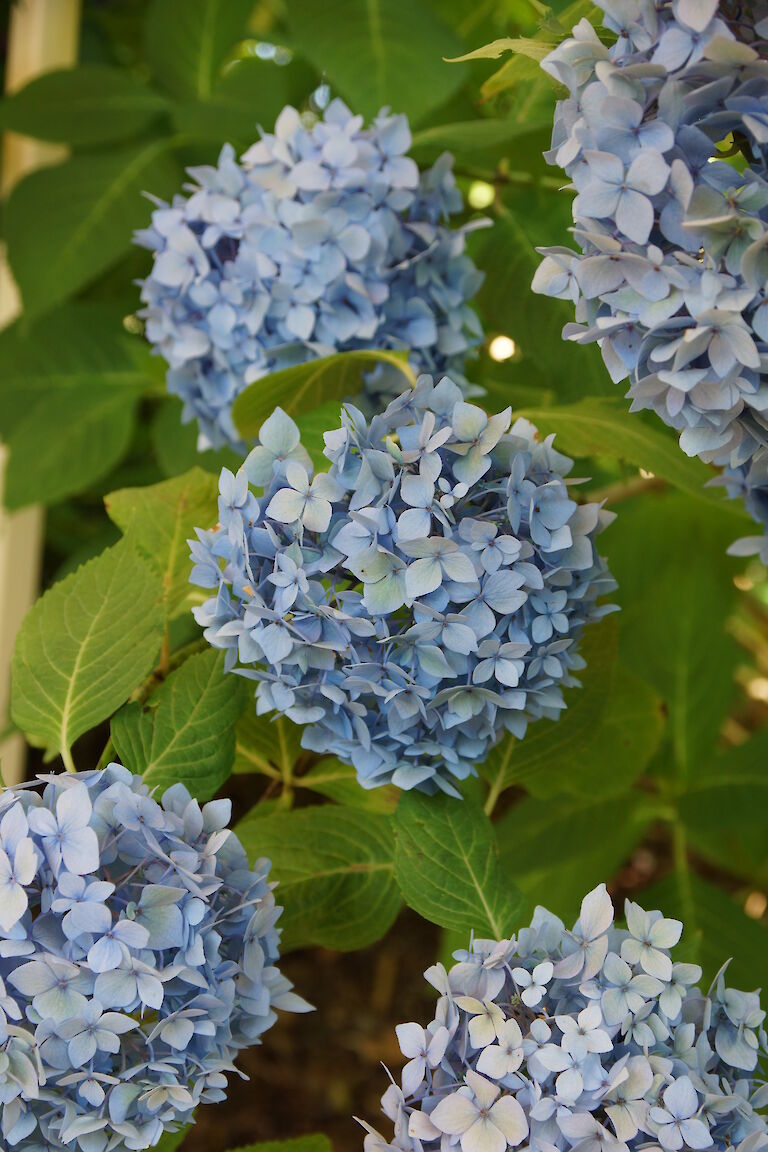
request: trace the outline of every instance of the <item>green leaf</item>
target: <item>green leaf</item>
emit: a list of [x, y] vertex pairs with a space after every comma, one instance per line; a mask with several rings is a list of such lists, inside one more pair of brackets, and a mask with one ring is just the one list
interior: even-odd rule
[[226, 67], [208, 99], [183, 102], [173, 107], [173, 119], [176, 130], [197, 140], [210, 141], [220, 147], [223, 140], [236, 145], [249, 146], [258, 136], [259, 125], [269, 131], [286, 104], [303, 105], [309, 93], [318, 85], [319, 79], [309, 64], [298, 58], [285, 65], [250, 56], [234, 61]]
[[570, 197], [550, 190], [532, 196], [528, 200], [515, 204], [516, 215], [507, 208], [496, 220], [477, 256], [477, 263], [486, 276], [478, 296], [479, 309], [487, 331], [504, 333], [515, 340], [522, 358], [521, 366], [525, 373], [540, 373], [546, 387], [555, 387], [560, 397], [581, 396], [586, 391], [597, 395], [610, 393], [614, 389], [597, 348], [592, 346], [581, 347], [561, 339], [562, 327], [573, 318], [573, 308], [565, 302], [534, 294], [530, 286], [541, 259], [534, 246], [537, 242], [558, 243], [566, 223], [570, 223]]
[[149, 565], [128, 541], [122, 541], [50, 588], [27, 614], [17, 638], [12, 667], [12, 718], [34, 743], [44, 745], [49, 755], [67, 752], [78, 737], [111, 715], [152, 670], [160, 645], [162, 614], [158, 581]]
[[184, 783], [193, 795], [201, 799], [209, 799], [226, 780], [232, 770], [235, 752], [235, 724], [245, 704], [246, 688], [241, 678], [224, 674], [224, 653], [211, 650], [191, 656], [165, 680], [145, 705], [130, 703], [114, 716], [111, 727], [112, 739], [123, 763], [133, 771], [142, 774], [146, 782], [161, 791], [178, 782]]
[[652, 473], [711, 507], [715, 505], [731, 515], [743, 515], [737, 503], [727, 500], [721, 490], [704, 487], [714, 472], [699, 460], [687, 457], [678, 446], [675, 436], [662, 426], [655, 415], [651, 421], [629, 412], [626, 400], [603, 397], [588, 397], [572, 405], [527, 409], [520, 413], [538, 425], [542, 433], [555, 431], [558, 449], [577, 456], [605, 456], [623, 461]]
[[665, 727], [661, 700], [647, 684], [617, 665], [617, 621], [611, 618], [586, 630], [580, 649], [588, 665], [580, 677], [583, 686], [566, 692], [567, 707], [558, 720], [541, 720], [530, 726], [523, 741], [509, 737], [494, 749], [481, 770], [496, 793], [514, 785], [522, 785], [533, 795], [546, 798], [560, 793], [587, 794], [595, 792], [605, 797], [623, 793], [641, 773], [658, 747]]
[[447, 60], [448, 64], [485, 59], [497, 59], [507, 52], [525, 56], [540, 62], [557, 44], [556, 39], [516, 38], [504, 37], [493, 41], [479, 48], [454, 58]]
[[296, 787], [305, 788], [324, 796], [340, 804], [369, 811], [390, 814], [395, 810], [399, 797], [398, 789], [391, 785], [369, 789], [360, 786], [354, 768], [334, 758], [323, 759], [307, 773], [295, 778], [294, 783]]
[[157, 82], [177, 97], [209, 100], [224, 63], [237, 41], [245, 37], [248, 19], [254, 8], [254, 0], [152, 0], [146, 23], [146, 48], [147, 58]]
[[[569, 35], [572, 27], [586, 16], [595, 27], [600, 27], [603, 17], [598, 7], [589, 0], [576, 0], [557, 15], [556, 19], [550, 18], [542, 22], [542, 26], [534, 38], [534, 42], [539, 42], [546, 48], [541, 57], [536, 57], [535, 50], [525, 52], [521, 49], [509, 49], [517, 53], [483, 83], [481, 90], [484, 99], [488, 100], [508, 90], [529, 82], [533, 79], [537, 86], [547, 86], [555, 90], [555, 80], [538, 68], [538, 62], [555, 47], [559, 41]], [[533, 71], [532, 60], [537, 61]]]
[[290, 777], [293, 767], [301, 754], [302, 727], [277, 714], [259, 717], [253, 704], [243, 714], [236, 728], [236, 752], [234, 772], [240, 774], [257, 772], [270, 776], [278, 775], [286, 779]]
[[581, 898], [597, 884], [610, 881], [629, 858], [655, 816], [653, 806], [638, 792], [607, 801], [582, 798], [561, 798], [554, 800], [522, 799], [496, 825], [503, 873], [513, 877], [525, 896], [526, 919], [537, 904], [542, 904], [571, 925], [577, 919]]
[[691, 846], [698, 855], [730, 873], [763, 884], [768, 878], [768, 842], [765, 825], [768, 802], [768, 773], [764, 770], [768, 759], [768, 730], [764, 729], [753, 735], [742, 744], [715, 755], [709, 764], [699, 768], [688, 782], [687, 790], [678, 800], [678, 810]]
[[632, 897], [646, 910], [661, 909], [665, 916], [682, 919], [684, 924], [683, 934], [673, 959], [691, 958], [703, 967], [702, 986], [705, 990], [723, 964], [731, 958], [726, 978], [728, 985], [742, 989], [765, 988], [768, 984], [768, 932], [764, 926], [747, 916], [732, 896], [695, 874], [685, 876], [686, 890], [681, 888], [679, 880], [673, 875]]
[[106, 391], [101, 387], [86, 386], [75, 389], [50, 393], [45, 401], [37, 402], [17, 425], [9, 442], [11, 458], [5, 485], [5, 503], [11, 509], [38, 502], [51, 505], [71, 493], [80, 491], [109, 471], [126, 453], [132, 438], [139, 393], [125, 388]]
[[442, 59], [458, 55], [464, 47], [456, 35], [434, 15], [422, 0], [327, 0], [322, 5], [313, 0], [289, 0], [288, 13], [292, 37], [296, 46], [352, 105], [355, 111], [369, 118], [388, 105], [416, 120], [448, 99], [463, 84], [466, 74], [462, 66], [451, 68]]
[[165, 1132], [156, 1146], [156, 1152], [176, 1152], [181, 1147], [186, 1136], [192, 1126], [188, 1125], [174, 1133]]
[[234, 1152], [332, 1152], [332, 1146], [328, 1138], [322, 1134], [313, 1134], [282, 1141], [272, 1141], [250, 1144], [244, 1147], [234, 1150]]
[[366, 947], [382, 937], [394, 921], [401, 903], [394, 877], [392, 827], [389, 817], [330, 805], [287, 812], [283, 811], [239, 823], [236, 830], [252, 861], [264, 855], [272, 861], [271, 880], [278, 880], [277, 900], [286, 907], [280, 922], [283, 932], [283, 950], [314, 945], [346, 951]]
[[530, 137], [539, 143], [539, 133], [544, 130], [551, 131], [551, 115], [520, 124], [504, 119], [478, 119], [446, 124], [441, 124], [415, 131], [409, 153], [420, 165], [431, 164], [445, 151], [450, 151], [457, 165], [477, 163], [478, 157], [493, 156], [495, 161], [513, 150], [515, 167], [520, 167], [519, 150], [522, 141], [523, 147], [528, 147]]
[[100, 64], [84, 64], [76, 68], [49, 72], [35, 79], [0, 103], [0, 129], [13, 131], [48, 141], [82, 145], [89, 145], [125, 139], [139, 134], [167, 109], [167, 102], [162, 96], [139, 81], [127, 70]]
[[732, 517], [674, 492], [622, 502], [620, 514], [610, 530], [610, 565], [619, 586], [616, 596], [622, 607], [620, 642], [621, 662], [653, 686], [663, 700], [669, 719], [667, 730], [678, 782], [691, 779], [710, 758], [732, 695], [736, 647], [725, 626], [737, 594], [731, 578], [738, 566], [725, 552], [735, 533]]
[[331, 400], [325, 402], [305, 413], [296, 413], [294, 418], [299, 429], [301, 442], [309, 454], [317, 471], [327, 469], [329, 463], [328, 459], [324, 454], [324, 433], [340, 425], [340, 405], [338, 400]]
[[4, 366], [0, 386], [0, 431], [10, 452], [5, 481], [5, 503], [12, 508], [35, 502], [50, 504], [89, 486], [110, 470], [126, 451], [133, 431], [135, 410], [140, 396], [152, 384], [148, 355], [143, 343], [124, 334], [115, 311], [90, 304], [69, 304], [37, 323], [26, 325], [22, 319], [0, 334], [0, 358]]
[[165, 475], [172, 477], [196, 467], [213, 474], [218, 478], [223, 467], [227, 467], [235, 473], [242, 463], [242, 455], [227, 447], [216, 450], [197, 451], [198, 426], [195, 420], [182, 425], [182, 401], [170, 395], [159, 405], [152, 423], [151, 432], [152, 443], [159, 466]]
[[499, 865], [499, 850], [493, 827], [479, 806], [468, 799], [459, 800], [443, 795], [428, 796], [409, 791], [400, 799], [394, 818], [396, 837], [395, 868], [397, 881], [408, 905], [425, 918], [448, 929], [471, 932], [500, 939], [510, 934], [516, 926], [521, 903], [520, 892]]
[[9, 261], [22, 296], [27, 317], [38, 316], [69, 297], [96, 278], [131, 247], [133, 230], [146, 224], [151, 211], [142, 195], [145, 191], [168, 197], [181, 186], [181, 173], [169, 153], [170, 142], [161, 138], [135, 146], [77, 154], [58, 166], [41, 169], [24, 178], [12, 192], [5, 209], [5, 232]]
[[106, 508], [111, 520], [125, 533], [130, 531], [135, 542], [145, 554], [162, 579], [164, 605], [168, 619], [172, 619], [187, 610], [190, 591], [189, 577], [191, 565], [187, 540], [194, 537], [195, 528], [211, 528], [216, 521], [218, 485], [215, 477], [197, 467], [177, 478], [142, 488], [127, 488], [110, 493], [105, 499]]
[[241, 435], [247, 439], [256, 437], [263, 422], [278, 406], [294, 417], [332, 399], [342, 400], [352, 395], [362, 387], [364, 374], [380, 364], [388, 365], [403, 375], [403, 386], [415, 383], [415, 377], [407, 362], [407, 354], [380, 350], [355, 350], [336, 354], [270, 373], [251, 384], [235, 400], [233, 406], [233, 419]]

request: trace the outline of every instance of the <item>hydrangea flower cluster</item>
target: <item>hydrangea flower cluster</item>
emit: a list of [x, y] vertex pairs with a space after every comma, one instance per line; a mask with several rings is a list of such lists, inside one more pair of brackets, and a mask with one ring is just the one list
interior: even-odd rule
[[440, 963], [424, 974], [440, 994], [434, 1018], [425, 1029], [413, 1021], [399, 1026], [396, 1033], [406, 1062], [399, 1087], [394, 1080], [382, 1099], [383, 1111], [394, 1124], [394, 1137], [390, 1142], [366, 1124], [365, 1151], [504, 1152], [508, 1146], [538, 1152], [625, 1152], [642, 1147], [657, 1152], [732, 1148], [755, 1152], [768, 1147], [768, 1124], [759, 1112], [768, 1102], [768, 1088], [756, 1066], [768, 1049], [758, 995], [727, 988], [722, 969], [706, 996], [696, 986], [702, 971], [696, 964], [672, 962], [669, 951], [681, 937], [682, 923], [626, 901], [627, 930], [613, 927], [614, 909], [603, 884], [584, 898], [579, 919], [571, 932], [553, 915], [539, 906], [529, 926], [509, 940], [475, 940], [448, 973]]
[[[359, 349], [407, 349], [416, 372], [449, 372], [461, 382], [467, 353], [482, 339], [478, 318], [468, 304], [483, 278], [464, 251], [467, 232], [483, 220], [453, 230], [445, 223], [463, 207], [448, 153], [422, 174], [407, 152], [412, 142], [407, 117], [383, 110], [368, 128], [337, 98], [314, 123], [288, 105], [277, 118], [274, 133], [266, 134], [237, 161], [230, 145], [223, 148], [217, 166], [191, 169], [191, 195], [177, 195], [170, 206], [159, 201], [149, 229], [137, 233], [137, 242], [154, 251], [154, 265], [141, 287], [147, 338], [168, 363], [168, 389], [184, 401], [184, 419], [198, 419], [202, 447], [240, 441], [231, 415], [233, 401], [246, 386], [269, 372], [340, 351]], [[401, 373], [382, 364], [369, 375], [366, 388], [371, 397], [402, 391]]]
[[[211, 645], [227, 650], [227, 667], [258, 681], [257, 698], [260, 713], [277, 712], [304, 726], [302, 746], [352, 764], [367, 789], [390, 782], [400, 787], [458, 794], [451, 779], [466, 779], [506, 729], [522, 737], [529, 719], [557, 716], [565, 706], [561, 690], [584, 664], [576, 649], [583, 626], [611, 609], [596, 604], [597, 596], [616, 587], [595, 548], [594, 537], [612, 517], [596, 504], [576, 504], [564, 480], [572, 465], [524, 419], [511, 426], [511, 409], [493, 417], [463, 399], [460, 389], [446, 377], [437, 385], [426, 375], [368, 423], [360, 410], [347, 405], [339, 428], [324, 435], [330, 471], [314, 476], [295, 423], [278, 408], [262, 427], [259, 441], [236, 476], [225, 469], [220, 476], [219, 524], [192, 542], [192, 582], [216, 591], [195, 613]], [[256, 497], [248, 482], [264, 490]]]
[[[564, 167], [577, 193], [573, 204], [574, 232], [582, 254], [563, 247], [549, 248], [533, 282], [534, 290], [576, 302], [576, 323], [565, 326], [564, 335], [579, 342], [597, 341], [614, 382], [629, 376], [633, 410], [652, 409], [679, 433], [682, 450], [726, 469], [717, 482], [745, 497], [750, 514], [768, 528], [768, 389], [764, 377], [768, 343], [768, 185], [766, 167], [768, 152], [768, 3], [744, 5], [705, 0], [598, 0], [613, 45], [607, 46], [585, 18], [541, 65], [568, 88], [570, 96], [557, 105], [550, 161]], [[761, 553], [768, 562], [768, 535], [739, 541], [731, 550], [739, 554]], [[716, 144], [732, 141], [731, 163]]]
[[223, 1100], [236, 1053], [258, 1039], [276, 1018], [274, 1009], [309, 1010], [275, 966], [278, 955], [277, 907], [267, 877], [269, 862], [261, 859], [252, 870], [237, 838], [227, 829], [230, 801], [219, 800], [200, 807], [180, 783], [167, 790], [158, 803], [139, 777], [113, 763], [100, 772], [42, 776], [43, 793], [19, 786], [0, 792], [0, 1134], [2, 1147], [29, 1152], [103, 1152], [115, 1148], [137, 1150], [156, 1146], [163, 1132], [190, 1122], [196, 1105]]

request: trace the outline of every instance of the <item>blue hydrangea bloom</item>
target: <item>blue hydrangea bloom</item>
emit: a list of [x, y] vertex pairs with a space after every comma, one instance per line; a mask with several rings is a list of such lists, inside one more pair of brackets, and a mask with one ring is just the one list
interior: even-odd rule
[[[468, 304], [483, 278], [465, 252], [466, 234], [481, 221], [453, 229], [446, 222], [463, 209], [448, 153], [422, 174], [407, 153], [411, 140], [407, 117], [382, 111], [369, 128], [337, 98], [318, 121], [286, 106], [276, 121], [274, 133], [266, 134], [237, 161], [230, 145], [222, 150], [217, 167], [192, 168], [190, 196], [177, 195], [170, 206], [159, 202], [149, 229], [137, 233], [137, 241], [154, 252], [153, 269], [141, 286], [147, 337], [168, 363], [168, 389], [184, 401], [184, 420], [198, 420], [201, 446], [239, 443], [231, 413], [234, 398], [249, 384], [272, 371], [340, 351], [356, 349], [406, 349], [416, 372], [449, 372], [462, 383], [465, 359], [482, 338], [479, 320]], [[403, 382], [397, 370], [378, 367], [365, 384], [369, 397], [400, 392]]]
[[[719, 5], [716, 0], [598, 0], [612, 44], [605, 43], [585, 18], [541, 65], [569, 89], [569, 96], [557, 104], [550, 161], [564, 168], [577, 194], [573, 203], [574, 233], [581, 253], [562, 247], [548, 249], [534, 280], [534, 290], [574, 301], [577, 323], [567, 325], [563, 335], [579, 342], [597, 341], [614, 382], [629, 377], [633, 410], [652, 409], [679, 433], [682, 450], [725, 469], [718, 482], [745, 498], [749, 511], [764, 530], [768, 527], [768, 388], [764, 374], [768, 345], [768, 184], [766, 166], [768, 155], [768, 5]], [[759, 552], [768, 563], [768, 534], [737, 542], [731, 550], [739, 555]], [[741, 157], [735, 164], [721, 158], [717, 143], [730, 140]]]
[[369, 422], [351, 404], [343, 411], [341, 427], [324, 435], [330, 471], [314, 475], [294, 422], [279, 409], [263, 424], [257, 444], [236, 476], [225, 469], [220, 476], [219, 524], [192, 541], [193, 582], [215, 592], [195, 613], [210, 644], [227, 650], [226, 666], [256, 681], [259, 713], [282, 713], [303, 726], [302, 746], [353, 765], [364, 788], [392, 782], [402, 788], [457, 793], [453, 781], [468, 777], [506, 730], [522, 737], [530, 719], [556, 718], [565, 706], [561, 688], [578, 682], [572, 673], [584, 666], [577, 647], [583, 626], [611, 609], [595, 601], [615, 586], [595, 548], [595, 536], [612, 517], [596, 504], [576, 504], [564, 479], [573, 464], [521, 418], [510, 429], [511, 409], [493, 417], [463, 399], [460, 389], [446, 377], [436, 387], [427, 375]]
[[439, 994], [434, 1019], [425, 1028], [412, 1021], [396, 1028], [401, 1050], [406, 1059], [399, 1086], [394, 1080], [382, 1098], [383, 1111], [394, 1124], [394, 1137], [388, 1140], [366, 1124], [365, 1152], [505, 1152], [508, 1146], [538, 1152], [629, 1152], [636, 1149], [677, 1152], [681, 1149], [756, 1152], [768, 1149], [768, 1124], [760, 1112], [768, 1103], [768, 1090], [757, 1062], [768, 1050], [758, 994], [727, 988], [722, 969], [706, 995], [696, 987], [702, 972], [696, 964], [673, 962], [669, 951], [679, 940], [683, 924], [626, 900], [627, 930], [615, 928], [613, 904], [603, 884], [584, 898], [579, 919], [571, 931], [545, 908], [537, 908], [530, 926], [508, 940], [474, 940], [469, 950], [455, 953], [456, 964], [448, 971], [439, 963], [424, 974]]
[[170, 787], [158, 802], [138, 777], [116, 763], [101, 771], [38, 777], [43, 791], [23, 785], [0, 791], [0, 1133], [2, 1148], [31, 1152], [102, 1152], [154, 1148], [163, 1133], [189, 1123], [196, 1105], [223, 1100], [237, 1051], [255, 1043], [276, 1018], [275, 1009], [309, 1010], [277, 968], [280, 912], [267, 879], [270, 862], [260, 859], [252, 870], [240, 842], [227, 828], [231, 803], [223, 799], [200, 806], [181, 784]]

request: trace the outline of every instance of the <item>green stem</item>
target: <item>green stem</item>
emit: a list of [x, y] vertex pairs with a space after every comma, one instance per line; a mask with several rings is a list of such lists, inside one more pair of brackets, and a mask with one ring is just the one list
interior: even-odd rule
[[293, 803], [294, 794], [293, 773], [293, 765], [289, 757], [284, 757], [281, 765], [282, 791], [280, 799], [281, 806], [291, 809]]
[[112, 759], [115, 754], [115, 748], [111, 736], [110, 736], [105, 745], [96, 767], [97, 770], [101, 770], [112, 761]]
[[66, 770], [71, 773], [76, 773], [77, 770], [72, 757], [71, 751], [67, 746], [61, 750], [61, 757]]
[[484, 807], [484, 811], [487, 816], [491, 817], [499, 797], [504, 789], [504, 771], [502, 767], [499, 771], [495, 779], [491, 784]]

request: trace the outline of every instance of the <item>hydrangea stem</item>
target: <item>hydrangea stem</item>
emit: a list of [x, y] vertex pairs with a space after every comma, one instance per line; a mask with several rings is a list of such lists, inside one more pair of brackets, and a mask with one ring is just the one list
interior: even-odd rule
[[61, 750], [61, 757], [67, 772], [76, 773], [77, 770], [72, 757], [71, 751], [67, 746]]

